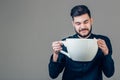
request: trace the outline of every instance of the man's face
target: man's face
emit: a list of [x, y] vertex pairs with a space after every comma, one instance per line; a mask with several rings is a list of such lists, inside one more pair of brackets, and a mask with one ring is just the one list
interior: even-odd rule
[[84, 15], [74, 17], [74, 19], [72, 23], [74, 27], [76, 33], [81, 37], [86, 38], [88, 35], [89, 37], [90, 32], [91, 34], [92, 28], [92, 24], [93, 20], [87, 15], [89, 14], [82, 14]]

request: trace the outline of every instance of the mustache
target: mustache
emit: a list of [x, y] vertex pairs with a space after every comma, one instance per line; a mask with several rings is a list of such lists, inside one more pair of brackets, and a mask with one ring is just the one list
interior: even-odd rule
[[80, 31], [88, 30], [89, 32], [89, 29], [88, 28], [84, 28], [79, 30]]

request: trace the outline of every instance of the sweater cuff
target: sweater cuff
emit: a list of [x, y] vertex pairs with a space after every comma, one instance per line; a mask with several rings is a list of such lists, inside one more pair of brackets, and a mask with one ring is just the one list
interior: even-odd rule
[[105, 55], [104, 58], [105, 62], [107, 60], [109, 60], [111, 59], [111, 55], [109, 54], [107, 55]]
[[58, 59], [55, 63], [53, 60], [53, 54], [50, 59], [50, 63], [53, 64], [58, 64]]

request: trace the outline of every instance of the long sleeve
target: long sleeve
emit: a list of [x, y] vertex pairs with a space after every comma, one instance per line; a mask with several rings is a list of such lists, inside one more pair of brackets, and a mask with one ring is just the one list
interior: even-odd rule
[[105, 40], [109, 50], [109, 54], [105, 56], [104, 56], [102, 65], [102, 69], [104, 73], [107, 77], [111, 77], [114, 73], [115, 69], [114, 71], [114, 62], [112, 58], [112, 47], [109, 39], [107, 37]]
[[64, 56], [61, 54], [60, 53], [57, 61], [58, 62], [53, 62], [52, 58], [53, 56], [54, 55], [51, 56], [48, 68], [49, 68], [49, 73], [50, 77], [54, 79], [55, 78], [61, 73], [65, 65], [65, 63]]
[[103, 66], [102, 66], [104, 74], [108, 77], [111, 77], [114, 73], [114, 63], [112, 57], [111, 59], [111, 55], [107, 55], [107, 57], [106, 55], [103, 61]]

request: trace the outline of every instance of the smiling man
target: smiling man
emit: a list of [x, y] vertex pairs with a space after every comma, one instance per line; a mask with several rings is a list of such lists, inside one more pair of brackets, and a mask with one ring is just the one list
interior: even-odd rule
[[86, 38], [91, 34], [92, 26], [91, 26], [93, 21], [89, 16], [87, 13], [86, 14], [79, 16], [77, 16], [73, 18], [74, 20], [72, 22], [73, 25], [77, 34], [80, 36], [78, 37], [85, 38]]
[[92, 61], [86, 62], [78, 61], [74, 61], [66, 56], [60, 53], [61, 50], [67, 51], [66, 47], [63, 45], [62, 45], [61, 41], [54, 41], [52, 44], [53, 53], [50, 59], [49, 66], [49, 74], [51, 78], [57, 78], [59, 74], [63, 71], [64, 71], [63, 73], [62, 80], [103, 80], [102, 73], [103, 72], [106, 77], [111, 77], [114, 73], [114, 62], [112, 58], [112, 48], [111, 44], [110, 39], [106, 36], [95, 34], [92, 33], [92, 29], [93, 19], [92, 20], [90, 11], [87, 6], [83, 5], [78, 5], [74, 7], [71, 10], [72, 23], [75, 31], [75, 34], [71, 36], [67, 37], [61, 40], [65, 40], [69, 38], [74, 38], [83, 39], [81, 38], [88, 39], [92, 39], [96, 38], [97, 40], [98, 48], [99, 48], [95, 57]]

